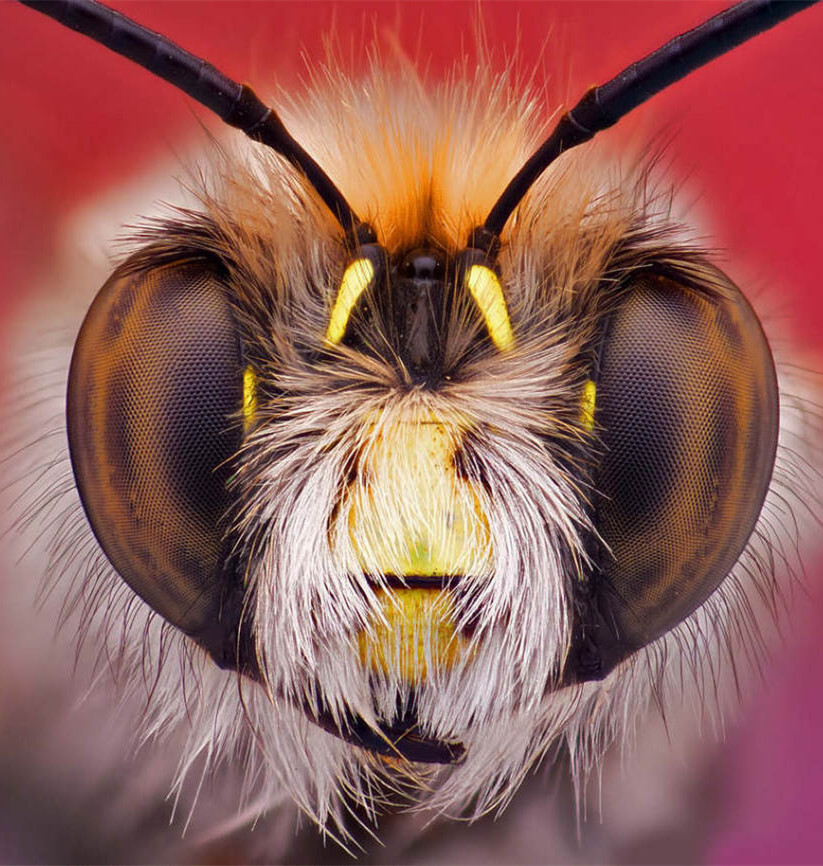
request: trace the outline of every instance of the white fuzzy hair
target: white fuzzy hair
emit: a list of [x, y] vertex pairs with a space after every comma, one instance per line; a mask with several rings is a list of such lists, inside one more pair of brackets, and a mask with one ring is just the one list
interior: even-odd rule
[[[396, 372], [341, 348], [337, 368], [320, 370], [302, 362], [295, 345], [321, 339], [346, 258], [335, 222], [281, 159], [251, 148], [217, 152], [214, 173], [198, 192], [204, 212], [219, 231], [240, 320], [261, 333], [258, 348], [270, 360], [258, 374], [285, 396], [266, 403], [241, 453], [243, 502], [237, 517], [265, 686], [223, 670], [134, 596], [97, 549], [73, 486], [63, 432], [43, 436], [43, 418], [62, 414], [63, 383], [31, 401], [30, 426], [38, 435], [17, 461], [24, 494], [17, 504], [17, 523], [50, 551], [49, 572], [84, 643], [96, 646], [117, 671], [124, 693], [138, 693], [145, 704], [141, 740], [185, 730], [188, 738], [178, 773], [179, 784], [204, 756], [211, 767], [226, 759], [244, 767], [248, 800], [262, 813], [286, 793], [312, 818], [345, 840], [347, 812], [353, 802], [373, 816], [393, 800], [445, 813], [475, 816], [507, 802], [528, 770], [558, 747], [568, 749], [576, 783], [581, 786], [609, 745], [629, 737], [650, 702], [663, 707], [696, 691], [707, 719], [718, 719], [729, 685], [761, 653], [762, 635], [780, 604], [775, 573], [796, 571], [795, 541], [805, 515], [816, 510], [814, 458], [815, 420], [781, 369], [781, 431], [772, 485], [748, 547], [718, 590], [686, 621], [620, 665], [604, 681], [556, 688], [571, 643], [570, 561], [585, 561], [585, 491], [558, 459], [565, 443], [580, 442], [575, 402], [584, 376], [573, 362], [610, 302], [601, 277], [616, 280], [653, 257], [702, 274], [702, 258], [671, 218], [671, 198], [642, 171], [626, 177], [602, 169], [595, 144], [568, 154], [537, 182], [506, 230], [500, 263], [519, 346], [511, 356], [484, 354], [466, 363], [462, 380], [432, 391], [410, 388]], [[354, 455], [367, 450], [377, 424], [390, 426], [416, 401], [441, 419], [468, 417], [481, 424], [472, 450], [484, 473], [483, 505], [492, 540], [456, 596], [456, 620], [476, 622], [472, 652], [418, 684], [417, 713], [422, 731], [437, 739], [461, 741], [467, 758], [455, 766], [430, 767], [379, 758], [319, 728], [295, 705], [323, 700], [335, 715], [350, 711], [375, 726], [409, 690], [395, 665], [374, 681], [356, 652], [353, 637], [381, 616], [372, 584], [352, 570], [341, 485]], [[407, 76], [376, 72], [356, 83], [335, 71], [288, 113], [287, 125], [339, 185], [354, 208], [372, 223], [389, 251], [433, 244], [457, 252], [540, 137], [529, 95], [518, 95], [510, 80], [485, 73], [431, 91]], [[413, 522], [432, 507], [411, 497], [374, 506]], [[141, 239], [153, 246], [174, 245], [153, 227]]]

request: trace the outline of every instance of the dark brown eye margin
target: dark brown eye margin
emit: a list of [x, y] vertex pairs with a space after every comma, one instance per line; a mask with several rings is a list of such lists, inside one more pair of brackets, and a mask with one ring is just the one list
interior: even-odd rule
[[779, 408], [776, 373], [769, 346], [760, 323], [741, 291], [716, 268], [704, 266], [705, 283], [695, 285], [691, 274], [678, 280], [676, 272], [642, 272], [633, 277], [604, 325], [594, 375], [594, 450], [591, 483], [595, 492], [591, 517], [598, 537], [591, 539], [592, 570], [575, 584], [575, 637], [564, 677], [567, 682], [601, 679], [624, 659], [680, 625], [716, 591], [742, 554], [756, 525], [770, 483], [777, 447]]
[[81, 327], [71, 362], [67, 401], [67, 422], [71, 462], [83, 506], [98, 542], [120, 577], [165, 620], [201, 644], [224, 666], [237, 667], [242, 588], [232, 566], [231, 542], [227, 535], [234, 494], [228, 482], [243, 439], [244, 352], [232, 305], [219, 270], [204, 258], [190, 258], [140, 269], [132, 259], [114, 273], [98, 293]]

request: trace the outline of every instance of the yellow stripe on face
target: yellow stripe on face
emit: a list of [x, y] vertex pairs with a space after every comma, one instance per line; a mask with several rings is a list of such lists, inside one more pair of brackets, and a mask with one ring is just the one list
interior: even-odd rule
[[257, 378], [251, 366], [250, 365], [245, 368], [243, 376], [243, 413], [246, 430], [252, 425], [257, 411]]
[[326, 335], [326, 341], [333, 345], [339, 344], [344, 335], [351, 312], [358, 299], [373, 280], [375, 271], [373, 263], [368, 258], [361, 258], [352, 262], [345, 271], [332, 311]]
[[495, 346], [501, 351], [506, 351], [513, 346], [514, 338], [502, 288], [496, 274], [487, 266], [474, 264], [470, 267], [465, 278], [466, 284], [482, 313], [491, 338]]
[[594, 427], [594, 415], [596, 403], [596, 386], [593, 380], [587, 380], [584, 386], [581, 398], [579, 420], [586, 430], [592, 431]]

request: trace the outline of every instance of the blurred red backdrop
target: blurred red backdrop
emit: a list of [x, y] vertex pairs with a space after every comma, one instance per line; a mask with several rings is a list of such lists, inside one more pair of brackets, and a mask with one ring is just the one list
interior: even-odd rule
[[[690, 76], [607, 132], [613, 146], [638, 150], [653, 136], [663, 134], [675, 181], [686, 181], [688, 193], [711, 218], [713, 245], [723, 250], [722, 265], [737, 282], [766, 294], [798, 346], [815, 352], [823, 324], [823, 295], [819, 292], [823, 177], [823, 70], [820, 65], [823, 7], [808, 11]], [[696, 25], [727, 4], [713, 2], [457, 3], [357, 2], [118, 2], [111, 4], [265, 93], [267, 82], [296, 88], [305, 69], [304, 56], [322, 61], [324, 37], [334, 32], [345, 56], [363, 62], [362, 38], [375, 32], [389, 57], [395, 44], [436, 79], [472, 52], [478, 9], [499, 64], [516, 55], [523, 69], [538, 67], [537, 82], [548, 78], [548, 93], [554, 101], [573, 99], [680, 31]], [[199, 119], [214, 129], [219, 123], [177, 91], [91, 42], [16, 4], [0, 1], [0, 112], [4, 120], [0, 144], [0, 300], [3, 316], [24, 299], [39, 268], [48, 261], [58, 227], [67, 213], [190, 139]], [[767, 674], [767, 690], [747, 710], [743, 723], [731, 731], [727, 815], [712, 854], [713, 862], [820, 862], [823, 858], [819, 805], [823, 791], [823, 686], [821, 678], [823, 615], [810, 603], [805, 620], [787, 627], [788, 640]], [[822, 598], [810, 573], [814, 601]]]

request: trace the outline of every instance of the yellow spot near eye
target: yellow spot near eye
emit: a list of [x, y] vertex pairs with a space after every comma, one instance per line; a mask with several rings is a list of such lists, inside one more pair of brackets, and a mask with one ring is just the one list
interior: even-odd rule
[[250, 365], [245, 368], [243, 376], [243, 414], [246, 428], [248, 429], [253, 422], [257, 411], [257, 378], [251, 366]]
[[373, 280], [375, 271], [373, 263], [368, 258], [361, 258], [352, 262], [345, 271], [331, 314], [326, 336], [326, 341], [333, 345], [339, 344], [344, 335], [351, 312], [358, 299]]
[[579, 419], [581, 424], [589, 431], [593, 430], [594, 426], [594, 415], [596, 403], [596, 386], [593, 380], [587, 380], [584, 386], [580, 403], [580, 412]]
[[482, 313], [491, 338], [495, 346], [503, 352], [513, 347], [514, 338], [502, 288], [496, 274], [489, 268], [483, 265], [472, 265], [467, 272], [465, 279], [466, 284]]

